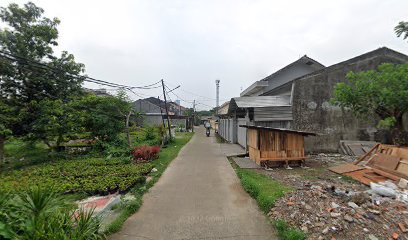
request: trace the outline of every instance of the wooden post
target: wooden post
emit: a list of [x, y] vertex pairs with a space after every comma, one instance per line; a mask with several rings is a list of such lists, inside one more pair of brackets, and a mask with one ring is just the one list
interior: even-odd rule
[[170, 141], [172, 137], [171, 134], [171, 129], [170, 125], [169, 114], [167, 105], [167, 101], [166, 96], [165, 87], [163, 79], [161, 79], [163, 92], [165, 104], [165, 108], [167, 117], [168, 129], [170, 139]]

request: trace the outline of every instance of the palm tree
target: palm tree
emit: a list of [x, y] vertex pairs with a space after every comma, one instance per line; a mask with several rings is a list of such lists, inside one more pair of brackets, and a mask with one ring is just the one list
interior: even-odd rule
[[407, 39], [408, 37], [408, 22], [401, 21], [394, 29], [397, 36], [399, 37], [403, 36], [403, 39]]

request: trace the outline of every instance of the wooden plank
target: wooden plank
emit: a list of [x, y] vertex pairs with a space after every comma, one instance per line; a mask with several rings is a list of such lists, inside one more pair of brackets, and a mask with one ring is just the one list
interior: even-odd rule
[[408, 160], [402, 159], [404, 160], [401, 160], [396, 170], [396, 171], [406, 175], [408, 175]]
[[382, 182], [390, 179], [381, 175], [379, 175], [374, 172], [368, 172], [363, 175], [364, 177], [369, 179], [376, 183], [378, 182]]
[[367, 157], [376, 151], [377, 151], [380, 145], [381, 144], [376, 144], [371, 150], [361, 157], [356, 161], [353, 164], [357, 165], [359, 163], [366, 159]]
[[383, 153], [376, 153], [367, 164], [367, 165], [375, 167], [379, 166], [387, 169], [394, 170], [396, 169], [400, 161], [400, 158], [392, 155], [388, 155]]
[[373, 171], [370, 169], [364, 169], [356, 171], [345, 173], [343, 174], [350, 177], [351, 177], [355, 180], [356, 180], [366, 185], [371, 185], [369, 184], [373, 181], [372, 180], [364, 176], [367, 172], [368, 173]]
[[398, 149], [398, 153], [397, 154], [400, 158], [405, 159], [407, 159], [408, 161], [408, 148], [402, 148], [402, 147]]
[[328, 168], [331, 171], [340, 174], [348, 172], [351, 172], [364, 169], [365, 167], [360, 166], [352, 164], [353, 163], [348, 163], [344, 164]]
[[408, 177], [403, 174], [400, 173], [396, 171], [392, 171], [387, 169], [382, 169], [379, 167], [375, 167], [377, 168], [371, 168], [372, 171], [376, 173], [386, 177], [390, 179], [395, 181], [399, 181], [401, 177], [408, 179]]
[[296, 160], [304, 160], [307, 158], [305, 157], [278, 157], [276, 158], [260, 158], [260, 160], [265, 161], [265, 160], [276, 161], [284, 161], [289, 160], [287, 161]]

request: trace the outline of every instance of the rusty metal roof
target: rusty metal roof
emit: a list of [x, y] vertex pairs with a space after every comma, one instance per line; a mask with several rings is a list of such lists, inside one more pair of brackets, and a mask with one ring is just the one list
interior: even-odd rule
[[243, 125], [239, 125], [240, 127], [244, 127], [250, 129], [261, 129], [275, 131], [291, 133], [295, 133], [300, 134], [305, 136], [309, 135], [313, 136], [317, 136], [317, 134], [315, 133], [303, 131], [289, 129], [281, 128], [276, 128], [260, 126], [253, 126]]

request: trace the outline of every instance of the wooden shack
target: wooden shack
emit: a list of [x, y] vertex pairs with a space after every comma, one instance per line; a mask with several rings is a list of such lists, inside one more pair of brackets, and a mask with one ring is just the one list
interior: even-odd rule
[[308, 132], [277, 128], [258, 126], [252, 126], [240, 125], [243, 127], [247, 128], [247, 145], [249, 152], [249, 158], [261, 166], [264, 161], [285, 161], [288, 168], [289, 161], [304, 161], [306, 157], [304, 151], [304, 137], [310, 135], [316, 135], [316, 134]]

